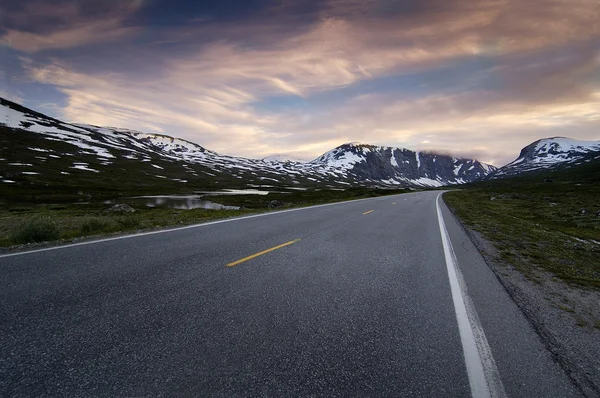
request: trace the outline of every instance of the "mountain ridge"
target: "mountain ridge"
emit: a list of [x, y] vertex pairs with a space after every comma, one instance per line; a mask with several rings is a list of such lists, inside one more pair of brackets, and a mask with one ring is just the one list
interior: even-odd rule
[[496, 169], [495, 166], [485, 164], [473, 159], [457, 158], [447, 155], [433, 152], [415, 151], [404, 148], [372, 145], [354, 142], [350, 142], [339, 146], [325, 153], [312, 162], [323, 162], [348, 171], [360, 179], [388, 181], [411, 181], [430, 186], [438, 186], [464, 183], [480, 179]]
[[[343, 144], [309, 162], [293, 162], [274, 159], [252, 159], [219, 154], [193, 142], [164, 134], [145, 133], [134, 130], [63, 122], [1, 98], [0, 121], [11, 133], [29, 134], [28, 139], [41, 149], [50, 142], [61, 142], [72, 147], [47, 156], [34, 156], [27, 164], [43, 162], [40, 166], [56, 165], [55, 158], [72, 157], [73, 163], [58, 171], [64, 175], [70, 175], [75, 172], [92, 170], [100, 172], [113, 163], [128, 160], [153, 164], [144, 166], [141, 175], [151, 178], [161, 178], [179, 182], [197, 180], [202, 175], [212, 177], [214, 181], [202, 180], [212, 186], [221, 180], [231, 180], [250, 185], [261, 185], [264, 181], [291, 186], [314, 186], [333, 187], [356, 186], [391, 187], [430, 187], [459, 184], [481, 178], [496, 169], [472, 159], [458, 159], [447, 155], [416, 152], [404, 148], [386, 147], [355, 143]], [[165, 168], [165, 162], [170, 169], [179, 169], [168, 176], [158, 173]], [[18, 170], [7, 170], [11, 177], [24, 177]], [[15, 148], [27, 159], [32, 158], [25, 148]], [[16, 157], [13, 163], [24, 160]], [[179, 162], [176, 167], [168, 163]]]
[[559, 167], [570, 167], [589, 162], [595, 159], [600, 159], [600, 141], [587, 141], [577, 140], [565, 137], [550, 137], [537, 140], [521, 149], [519, 156], [513, 161], [489, 174], [486, 178], [491, 179], [504, 178], [537, 171], [542, 170], [549, 170]]

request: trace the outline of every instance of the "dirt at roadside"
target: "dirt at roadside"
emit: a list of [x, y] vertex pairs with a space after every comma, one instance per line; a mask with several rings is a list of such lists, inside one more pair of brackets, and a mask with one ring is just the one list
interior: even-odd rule
[[529, 279], [503, 260], [491, 242], [487, 241], [481, 234], [463, 225], [464, 228], [488, 264], [512, 298], [521, 309], [549, 350], [586, 397], [600, 397], [600, 291], [566, 284], [545, 271], [537, 269], [535, 278]]

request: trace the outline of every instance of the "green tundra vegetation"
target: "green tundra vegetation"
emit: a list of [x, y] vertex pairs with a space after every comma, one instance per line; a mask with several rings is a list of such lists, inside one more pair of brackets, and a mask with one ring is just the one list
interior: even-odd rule
[[308, 189], [303, 191], [273, 192], [266, 195], [225, 195], [207, 197], [210, 201], [225, 205], [243, 207], [239, 210], [214, 210], [201, 208], [185, 210], [157, 207], [134, 206], [134, 213], [117, 213], [108, 211], [113, 205], [98, 201], [53, 203], [49, 204], [42, 201], [26, 203], [11, 202], [0, 205], [0, 247], [7, 247], [21, 244], [65, 240], [89, 236], [104, 236], [129, 231], [145, 230], [186, 225], [212, 220], [270, 211], [274, 208], [279, 209], [291, 208], [403, 193], [409, 191], [398, 189], [350, 188], [343, 190], [330, 190]]
[[531, 173], [518, 177], [478, 182], [463, 187], [464, 189], [446, 193], [443, 198], [456, 215], [469, 227], [480, 233], [496, 247], [504, 260], [533, 280], [537, 280], [536, 270], [545, 270], [570, 283], [595, 288], [600, 287], [600, 161], [596, 160], [583, 165], [546, 172]]

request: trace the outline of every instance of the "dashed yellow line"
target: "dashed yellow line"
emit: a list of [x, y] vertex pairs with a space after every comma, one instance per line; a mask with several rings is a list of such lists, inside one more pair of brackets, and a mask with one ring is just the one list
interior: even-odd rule
[[392, 205], [394, 205], [398, 202], [392, 202]]
[[363, 213], [363, 215], [366, 215], [370, 213], [374, 212], [374, 210], [370, 210], [368, 211]]
[[271, 248], [254, 254], [243, 258], [239, 260], [226, 264], [227, 267], [231, 267], [250, 260], [260, 256], [279, 249], [295, 243], [296, 243], [302, 239], [296, 239], [285, 243]]

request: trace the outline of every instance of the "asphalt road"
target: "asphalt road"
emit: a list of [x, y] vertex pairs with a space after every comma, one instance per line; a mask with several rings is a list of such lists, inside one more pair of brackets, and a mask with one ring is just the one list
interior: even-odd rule
[[455, 301], [462, 293], [476, 341], [486, 343], [477, 347], [491, 396], [554, 397], [580, 396], [442, 203], [441, 210], [458, 265], [459, 296], [454, 297], [436, 206], [437, 192], [421, 192], [275, 213], [165, 232], [123, 238], [11, 256], [0, 256], [0, 396], [325, 396], [470, 397], [477, 374], [469, 367], [469, 347], [459, 327], [460, 313]]

